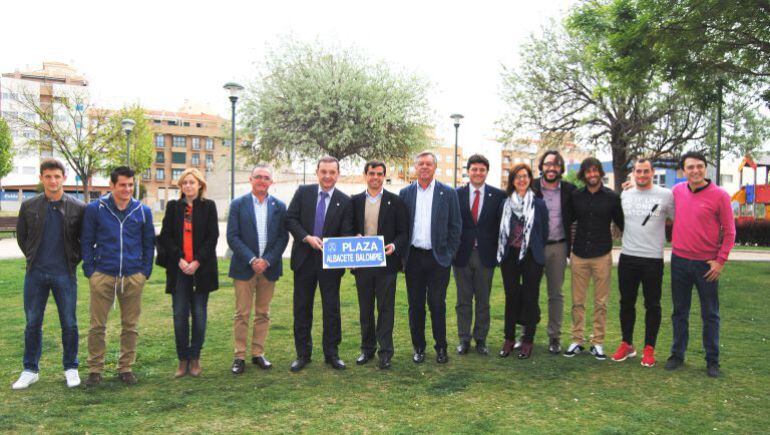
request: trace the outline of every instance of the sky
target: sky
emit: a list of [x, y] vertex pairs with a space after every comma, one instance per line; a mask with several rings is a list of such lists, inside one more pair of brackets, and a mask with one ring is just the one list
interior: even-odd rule
[[563, 0], [462, 2], [458, 1], [308, 1], [238, 2], [226, 0], [204, 2], [135, 0], [130, 2], [60, 1], [5, 2], [0, 11], [4, 17], [0, 32], [0, 73], [39, 67], [45, 59], [73, 64], [90, 82], [91, 92], [97, 103], [112, 108], [136, 102], [149, 109], [178, 110], [186, 101], [209, 107], [220, 115], [229, 117], [229, 102], [221, 85], [232, 80], [245, 85], [253, 80], [267, 47], [287, 34], [301, 40], [319, 40], [324, 43], [355, 47], [373, 61], [384, 60], [396, 71], [415, 72], [431, 82], [430, 102], [438, 136], [453, 144], [454, 129], [450, 115], [458, 112], [465, 116], [458, 135], [461, 148], [499, 155], [499, 146], [492, 142], [496, 135], [495, 122], [506, 111], [499, 95], [502, 65], [512, 66], [524, 61], [517, 56], [518, 49], [531, 33], [564, 16], [574, 1]]

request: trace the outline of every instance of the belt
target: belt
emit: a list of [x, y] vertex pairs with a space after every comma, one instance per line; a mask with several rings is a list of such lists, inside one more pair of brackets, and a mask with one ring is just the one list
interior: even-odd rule
[[429, 252], [433, 251], [431, 249], [427, 249], [419, 248], [415, 246], [411, 246], [411, 249], [422, 252]]
[[555, 240], [550, 240], [546, 241], [546, 245], [551, 245], [560, 243], [565, 242], [566, 239], [562, 238], [563, 239]]

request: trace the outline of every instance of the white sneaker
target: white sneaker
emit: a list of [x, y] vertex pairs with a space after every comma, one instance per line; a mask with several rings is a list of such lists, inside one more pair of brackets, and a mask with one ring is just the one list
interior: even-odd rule
[[597, 344], [590, 347], [590, 353], [598, 360], [605, 360], [606, 356], [603, 350], [603, 346]]
[[70, 389], [71, 388], [79, 386], [81, 382], [78, 371], [77, 369], [68, 369], [64, 371], [65, 376], [67, 385]]
[[23, 370], [18, 380], [12, 385], [12, 389], [17, 390], [25, 389], [39, 380], [39, 374], [27, 370]]

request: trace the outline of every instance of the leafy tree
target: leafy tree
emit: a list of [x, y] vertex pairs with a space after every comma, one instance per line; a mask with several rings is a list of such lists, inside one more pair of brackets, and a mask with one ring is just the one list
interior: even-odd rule
[[2, 179], [9, 174], [13, 167], [13, 142], [10, 128], [4, 119], [0, 117], [0, 191], [2, 191]]
[[20, 128], [29, 130], [35, 133], [35, 137], [26, 140], [24, 146], [27, 152], [40, 152], [40, 150], [50, 150], [63, 157], [81, 181], [85, 199], [89, 198], [91, 178], [102, 169], [111, 142], [115, 139], [115, 133], [110, 127], [108, 111], [93, 106], [86, 93], [78, 90], [57, 90], [50, 101], [41, 99], [38, 94], [28, 91], [19, 91], [17, 100], [23, 109], [19, 114], [11, 115], [10, 122]]
[[413, 75], [394, 73], [383, 63], [372, 63], [352, 49], [328, 48], [316, 43], [305, 43], [288, 39], [269, 51], [262, 72], [248, 87], [241, 109], [244, 129], [253, 136], [245, 139], [251, 140], [255, 161], [291, 161], [298, 158], [316, 158], [322, 153], [342, 159], [351, 155], [362, 158], [398, 159], [427, 146], [428, 108], [425, 81]]
[[117, 111], [110, 113], [109, 118], [109, 135], [111, 139], [108, 144], [105, 159], [105, 169], [109, 171], [118, 166], [125, 165], [126, 155], [126, 138], [121, 123], [123, 119], [132, 119], [136, 123], [130, 135], [130, 166], [137, 172], [137, 180], [141, 178], [141, 173], [151, 166], [154, 158], [154, 134], [150, 123], [145, 114], [145, 109], [138, 105], [124, 107]]

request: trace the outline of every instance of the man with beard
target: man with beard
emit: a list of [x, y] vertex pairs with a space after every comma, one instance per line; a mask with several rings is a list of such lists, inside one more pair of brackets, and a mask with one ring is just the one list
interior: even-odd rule
[[572, 274], [572, 342], [564, 355], [569, 358], [583, 351], [584, 336], [585, 304], [589, 282], [593, 277], [594, 285], [594, 316], [590, 350], [597, 360], [607, 359], [603, 349], [606, 321], [606, 307], [609, 295], [612, 264], [612, 237], [610, 223], [615, 222], [622, 232], [624, 225], [623, 211], [619, 195], [603, 185], [602, 180], [605, 174], [600, 161], [592, 156], [583, 160], [578, 173], [578, 179], [585, 183], [585, 187], [573, 191], [571, 199], [573, 215], [577, 223], [571, 258]]
[[545, 248], [545, 274], [547, 283], [548, 299], [548, 320], [547, 331], [549, 338], [549, 353], [558, 355], [562, 350], [560, 342], [563, 313], [563, 295], [562, 290], [567, 262], [571, 247], [571, 225], [572, 221], [571, 204], [571, 195], [575, 189], [575, 185], [561, 179], [565, 170], [564, 159], [558, 151], [550, 150], [545, 152], [541, 158], [538, 168], [541, 174], [541, 178], [535, 179], [531, 186], [536, 195], [544, 199], [548, 210], [549, 226], [549, 236]]

